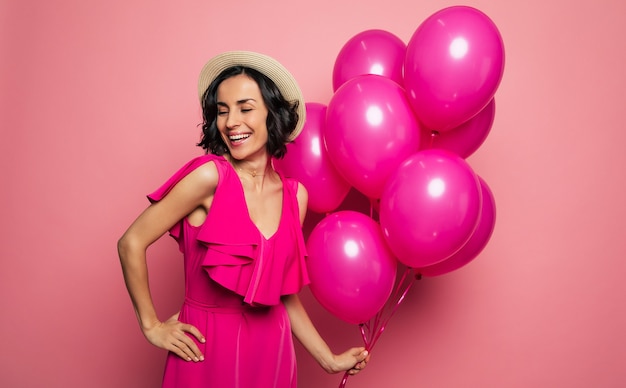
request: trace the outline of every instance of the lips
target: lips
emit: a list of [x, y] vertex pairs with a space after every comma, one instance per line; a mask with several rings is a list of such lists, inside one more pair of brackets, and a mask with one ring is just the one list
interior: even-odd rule
[[235, 144], [240, 143], [244, 141], [252, 135], [250, 134], [233, 134], [228, 136], [231, 143]]

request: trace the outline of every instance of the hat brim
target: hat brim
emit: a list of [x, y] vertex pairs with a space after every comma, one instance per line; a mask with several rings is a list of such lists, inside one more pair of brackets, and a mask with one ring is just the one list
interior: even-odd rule
[[306, 118], [306, 111], [305, 102], [301, 91], [294, 77], [284, 66], [274, 59], [266, 55], [248, 51], [230, 51], [218, 55], [209, 60], [204, 66], [200, 73], [198, 84], [198, 91], [200, 100], [211, 83], [221, 72], [232, 66], [244, 66], [257, 70], [272, 80], [276, 85], [285, 99], [291, 102], [298, 101], [297, 113], [299, 117], [296, 126], [289, 137], [289, 141], [293, 141], [302, 131]]

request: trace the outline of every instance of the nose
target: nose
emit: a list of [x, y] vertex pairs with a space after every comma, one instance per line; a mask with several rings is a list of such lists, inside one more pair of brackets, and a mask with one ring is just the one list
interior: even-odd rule
[[227, 129], [228, 128], [235, 128], [239, 126], [241, 122], [239, 115], [236, 112], [230, 111], [227, 117], [226, 124]]

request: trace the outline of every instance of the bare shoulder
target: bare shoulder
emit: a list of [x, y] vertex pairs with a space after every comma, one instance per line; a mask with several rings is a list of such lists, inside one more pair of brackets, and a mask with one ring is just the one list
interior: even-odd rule
[[182, 179], [173, 190], [185, 192], [188, 196], [197, 197], [204, 197], [213, 195], [217, 186], [219, 178], [218, 170], [214, 161], [207, 161], [207, 162], [197, 167]]
[[197, 167], [194, 171], [189, 174], [196, 182], [197, 184], [211, 187], [214, 189], [218, 182], [219, 178], [219, 174], [218, 170], [214, 161], [209, 161]]
[[170, 191], [160, 200], [152, 203], [148, 208], [144, 210], [128, 229], [125, 236], [139, 239], [146, 247], [157, 239], [178, 222], [185, 217], [190, 217], [190, 221], [196, 222], [192, 225], [199, 225], [202, 221], [208, 207], [214, 195], [218, 180], [218, 169], [212, 160], [198, 166], [188, 173], [172, 187]]

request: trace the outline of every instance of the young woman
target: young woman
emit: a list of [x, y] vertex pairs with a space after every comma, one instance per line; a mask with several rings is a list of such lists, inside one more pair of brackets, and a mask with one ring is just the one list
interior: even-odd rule
[[[273, 168], [272, 159], [285, 155], [287, 144], [298, 136], [305, 122], [305, 103], [295, 79], [281, 64], [269, 57], [258, 53], [237, 51], [224, 53], [210, 60], [200, 73], [199, 90], [204, 119], [202, 140], [199, 144], [207, 153], [190, 161], [149, 197], [151, 204], [132, 224], [119, 240], [118, 249], [125, 280], [142, 331], [150, 343], [169, 351], [162, 387], [297, 387], [296, 363], [292, 333], [328, 373], [346, 371], [354, 375], [364, 368], [370, 356], [363, 347], [352, 348], [340, 354], [333, 353], [314, 327], [297, 295], [308, 280], [305, 261], [306, 251], [301, 228], [307, 209], [307, 192], [301, 184], [280, 174]], [[184, 256], [185, 299], [179, 313], [163, 321], [157, 317], [149, 289], [146, 256], [147, 248], [168, 231], [176, 239]]]

